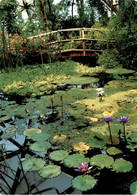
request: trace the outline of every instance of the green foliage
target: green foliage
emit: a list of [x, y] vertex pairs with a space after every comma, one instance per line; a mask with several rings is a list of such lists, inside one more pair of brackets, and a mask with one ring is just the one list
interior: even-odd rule
[[90, 159], [90, 164], [96, 166], [97, 166], [101, 168], [107, 167], [108, 168], [113, 164], [114, 160], [113, 158], [107, 155], [103, 154], [99, 154], [94, 156]]
[[38, 142], [34, 142], [33, 144], [30, 144], [29, 148], [34, 151], [39, 152], [43, 152], [50, 148], [51, 146], [52, 145], [48, 142], [46, 141], [40, 142], [42, 141], [36, 141]]
[[39, 158], [33, 158], [35, 157], [31, 158], [27, 158], [29, 159], [25, 158], [21, 159], [21, 161], [23, 168], [24, 171], [37, 171], [44, 167], [45, 163], [45, 161]]
[[112, 166], [115, 171], [118, 172], [125, 172], [123, 173], [131, 171], [133, 167], [132, 163], [128, 161], [121, 158], [120, 159], [116, 159]]
[[64, 163], [67, 167], [72, 168], [70, 167], [77, 168], [79, 164], [83, 162], [87, 162], [88, 163], [89, 162], [89, 158], [87, 158], [82, 154], [72, 154], [74, 155], [69, 155], [68, 157], [64, 159]]
[[135, 181], [131, 183], [130, 186], [130, 193], [134, 195], [136, 194], [137, 190], [137, 181]]
[[61, 174], [61, 170], [60, 166], [54, 165], [48, 165], [44, 167], [40, 170], [39, 171], [40, 176], [44, 178], [51, 178], [49, 179], [56, 177]]
[[56, 150], [58, 151], [54, 151], [50, 153], [49, 158], [56, 161], [61, 161], [65, 159], [68, 155], [68, 152], [63, 150]]
[[97, 62], [100, 66], [104, 66], [106, 68], [116, 68], [120, 66], [120, 65], [117, 59], [119, 54], [118, 55], [118, 51], [114, 49], [107, 49], [106, 51], [105, 49], [101, 55], [99, 55], [99, 58]]
[[72, 187], [80, 191], [87, 191], [93, 188], [97, 182], [97, 180], [92, 177], [88, 175], [84, 175], [86, 176], [79, 176], [75, 177], [72, 181]]
[[123, 1], [123, 5], [122, 7], [116, 16], [110, 21], [110, 25], [109, 26], [112, 31], [110, 34], [110, 37], [115, 39], [116, 41], [116, 47], [119, 53], [119, 57], [118, 60], [120, 64], [122, 64], [123, 67], [131, 68], [135, 68], [136, 67], [137, 57], [136, 51], [137, 47], [137, 32], [136, 28], [137, 18], [137, 2], [132, 0], [126, 0], [128, 1]]
[[107, 149], [107, 153], [110, 155], [114, 155], [121, 154], [123, 152], [121, 150], [115, 147], [111, 147]]

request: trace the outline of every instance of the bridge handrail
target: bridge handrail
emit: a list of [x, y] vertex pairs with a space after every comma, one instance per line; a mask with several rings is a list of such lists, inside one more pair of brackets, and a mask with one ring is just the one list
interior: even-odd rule
[[38, 38], [36, 37], [41, 37], [53, 34], [63, 32], [79, 31], [83, 30], [84, 31], [98, 31], [102, 33], [103, 33], [104, 30], [104, 32], [109, 30], [105, 30], [94, 28], [72, 28], [70, 29], [62, 29], [54, 31], [52, 31], [41, 34], [29, 37], [27, 38], [29, 39]]
[[[55, 34], [57, 34], [57, 36], [56, 40], [51, 40], [51, 37], [49, 37], [49, 41], [45, 44], [49, 45], [58, 44], [58, 52], [61, 57], [61, 55], [62, 51], [64, 52], [66, 50], [61, 50], [63, 49], [61, 47], [61, 43], [77, 41], [81, 41], [82, 43], [82, 48], [83, 46], [82, 52], [83, 50], [83, 56], [85, 56], [85, 55], [88, 50], [86, 48], [86, 41], [96, 42], [98, 41], [102, 42], [106, 42], [107, 48], [109, 47], [109, 42], [114, 42], [114, 40], [109, 40], [103, 37], [103, 39], [99, 38], [99, 39], [92, 37], [94, 38], [85, 37], [85, 32], [95, 32], [97, 31], [103, 35], [104, 33], [102, 32], [109, 32], [109, 30], [105, 29], [101, 30], [103, 29], [93, 28], [86, 28], [82, 27], [84, 28], [78, 28], [64, 29], [48, 32], [41, 34], [33, 36], [26, 38], [29, 40], [33, 40], [37, 38], [43, 38], [49, 35], [49, 36]], [[73, 31], [77, 31], [81, 32], [79, 34], [79, 38], [71, 38], [71, 37], [67, 39], [62, 39], [62, 37], [61, 33], [66, 32], [75, 32]], [[99, 52], [102, 50], [97, 50], [95, 51]]]

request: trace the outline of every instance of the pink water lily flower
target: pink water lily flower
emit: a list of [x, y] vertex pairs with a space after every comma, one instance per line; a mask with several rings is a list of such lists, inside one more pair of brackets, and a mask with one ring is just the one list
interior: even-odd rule
[[84, 172], [82, 173], [86, 174], [86, 172], [90, 170], [92, 167], [93, 166], [89, 167], [89, 165], [85, 162], [80, 163], [82, 164], [78, 164], [80, 165], [76, 168], [78, 169], [74, 169], [79, 172]]

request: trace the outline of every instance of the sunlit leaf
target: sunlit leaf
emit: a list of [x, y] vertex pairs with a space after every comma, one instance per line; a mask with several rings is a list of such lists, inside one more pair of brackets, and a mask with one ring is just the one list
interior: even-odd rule
[[43, 152], [50, 148], [51, 146], [52, 145], [48, 142], [44, 141], [43, 142], [39, 141], [40, 142], [36, 142], [32, 144], [29, 146], [31, 150], [39, 152]]
[[96, 166], [103, 168], [106, 167], [108, 168], [113, 164], [114, 160], [113, 158], [107, 155], [103, 154], [99, 154], [94, 156], [90, 159], [90, 164]]
[[85, 151], [89, 150], [90, 146], [89, 148], [89, 145], [84, 142], [79, 142], [78, 144], [74, 144], [73, 146], [75, 150], [81, 151]]
[[34, 135], [39, 134], [43, 131], [42, 130], [35, 128], [30, 128], [32, 129], [28, 129], [23, 132], [23, 134], [29, 137], [30, 138]]
[[32, 140], [37, 141], [41, 141], [48, 140], [50, 137], [50, 135], [45, 133], [41, 133], [33, 135], [31, 137]]
[[60, 166], [54, 165], [48, 165], [44, 167], [39, 171], [40, 176], [44, 178], [53, 178], [58, 176], [59, 174], [60, 176], [61, 170]]
[[35, 171], [39, 170], [44, 167], [45, 163], [45, 161], [39, 158], [30, 158], [26, 159], [21, 159], [24, 172], [25, 171]]
[[82, 154], [72, 154], [74, 155], [69, 155], [68, 157], [64, 159], [64, 163], [67, 167], [72, 168], [70, 167], [77, 168], [80, 163], [84, 162], [88, 163], [89, 162], [89, 158], [87, 158]]
[[98, 181], [89, 175], [85, 175], [83, 176], [79, 176], [75, 177], [72, 181], [72, 187], [80, 191], [85, 191], [89, 190], [93, 188], [97, 182]]
[[58, 151], [54, 151], [50, 153], [49, 158], [56, 161], [60, 161], [65, 159], [68, 155], [68, 152], [63, 150], [56, 150]]
[[123, 152], [119, 149], [115, 147], [111, 147], [107, 149], [107, 153], [110, 155], [116, 155], [121, 153]]

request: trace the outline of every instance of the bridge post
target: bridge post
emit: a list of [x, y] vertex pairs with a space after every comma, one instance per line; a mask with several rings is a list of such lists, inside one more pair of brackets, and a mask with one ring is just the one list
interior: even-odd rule
[[[83, 40], [83, 56], [85, 56], [85, 40]], [[84, 39], [85, 38], [84, 29], [82, 29], [82, 39]]]
[[61, 38], [59, 30], [57, 33], [58, 44], [59, 56], [60, 58], [61, 56], [61, 48], [60, 44]]

